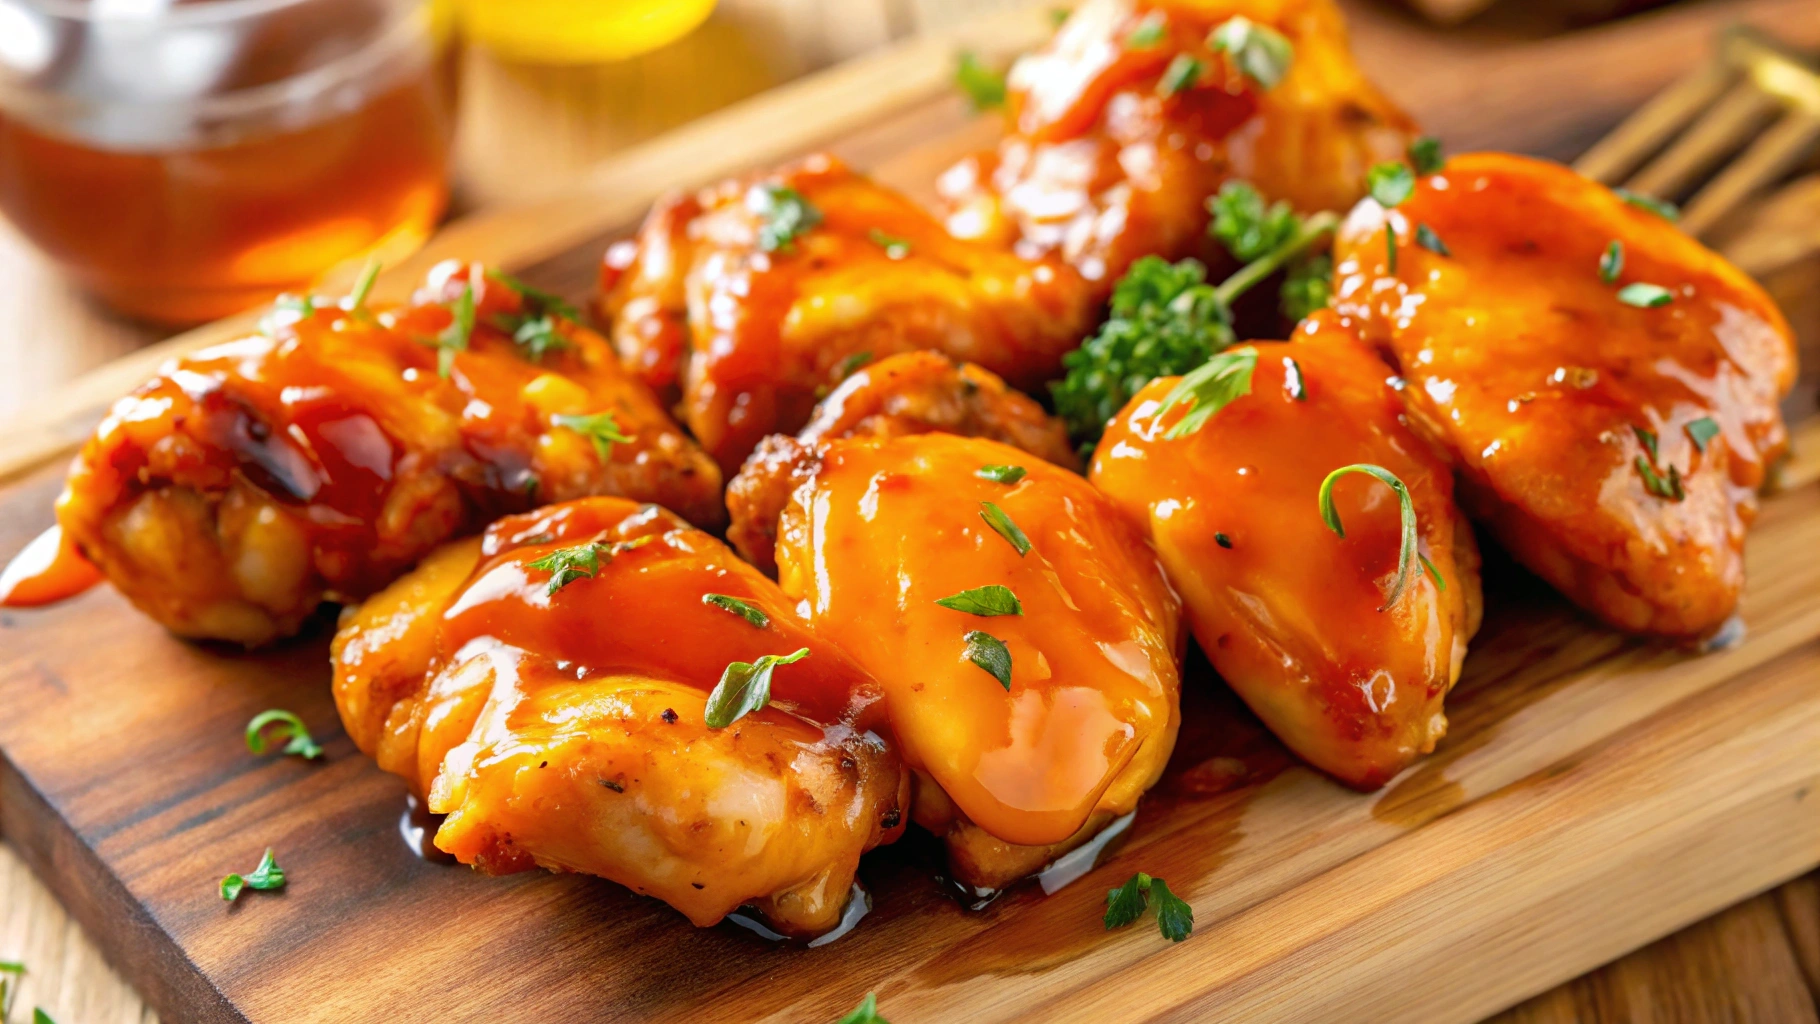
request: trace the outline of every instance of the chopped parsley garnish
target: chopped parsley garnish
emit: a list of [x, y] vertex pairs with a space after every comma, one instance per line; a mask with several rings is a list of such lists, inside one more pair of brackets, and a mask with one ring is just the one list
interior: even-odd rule
[[1446, 584], [1435, 567], [1418, 549], [1417, 520], [1412, 498], [1406, 486], [1395, 474], [1380, 466], [1369, 464], [1355, 464], [1336, 469], [1325, 478], [1319, 489], [1318, 503], [1321, 516], [1328, 528], [1341, 538], [1345, 537], [1344, 529], [1334, 505], [1332, 493], [1336, 481], [1346, 474], [1359, 473], [1368, 475], [1391, 487], [1399, 499], [1401, 518], [1401, 538], [1397, 572], [1385, 602], [1378, 610], [1382, 612], [1394, 606], [1406, 591], [1414, 576], [1417, 560], [1435, 582], [1438, 589], [1445, 590]]
[[1393, 161], [1374, 165], [1368, 172], [1368, 190], [1372, 198], [1387, 210], [1397, 207], [1410, 198], [1415, 187], [1415, 176], [1408, 164]]
[[[373, 320], [373, 314], [365, 307], [381, 267], [378, 259], [369, 259], [362, 270], [349, 297], [349, 312], [357, 319], [370, 324]], [[314, 309], [313, 301], [306, 300], [306, 308], [302, 315], [308, 316]]]
[[1317, 310], [1327, 307], [1331, 300], [1332, 261], [1330, 254], [1318, 253], [1295, 261], [1287, 269], [1285, 279], [1280, 288], [1280, 310], [1286, 318], [1298, 322]]
[[1421, 136], [1409, 145], [1407, 152], [1408, 160], [1416, 174], [1425, 176], [1437, 173], [1444, 168], [1445, 158], [1441, 143], [1437, 138], [1430, 136]]
[[1655, 468], [1649, 458], [1639, 454], [1634, 463], [1648, 493], [1660, 497], [1679, 502], [1685, 498], [1685, 489], [1677, 468], [1671, 464], [1666, 476], [1661, 475]]
[[963, 637], [967, 645], [965, 652], [966, 659], [995, 678], [1008, 692], [1011, 688], [1012, 659], [1007, 646], [1000, 640], [982, 631], [968, 631]]
[[1711, 440], [1721, 432], [1719, 425], [1710, 417], [1701, 417], [1686, 424], [1684, 429], [1689, 436], [1697, 451], [1704, 453]]
[[710, 593], [703, 596], [703, 603], [726, 611], [739, 616], [756, 628], [763, 629], [767, 627], [770, 621], [768, 616], [764, 611], [745, 601], [728, 595]]
[[1157, 89], [1159, 94], [1166, 97], [1175, 95], [1188, 89], [1195, 85], [1204, 69], [1201, 61], [1185, 53], [1180, 53], [1175, 56], [1166, 68], [1158, 82]]
[[937, 600], [936, 604], [949, 609], [984, 617], [1011, 615], [1022, 615], [1023, 611], [1021, 603], [1012, 590], [1002, 585], [988, 585], [981, 587], [962, 591], [951, 596]]
[[1285, 388], [1288, 394], [1296, 401], [1306, 401], [1307, 395], [1304, 377], [1298, 363], [1292, 357], [1284, 357], [1283, 362], [1285, 370]]
[[835, 1024], [891, 1024], [887, 1020], [878, 1014], [876, 1003], [875, 993], [868, 992], [856, 1008], [838, 1020]]
[[1238, 15], [1213, 30], [1207, 44], [1216, 52], [1225, 52], [1235, 68], [1266, 90], [1273, 88], [1285, 77], [1293, 61], [1294, 49], [1289, 40], [1279, 32]]
[[761, 251], [790, 253], [794, 250], [795, 240], [821, 223], [823, 215], [796, 190], [788, 186], [772, 183], [755, 185], [746, 195], [746, 204], [749, 210], [762, 219], [758, 233], [758, 244]]
[[1620, 302], [1636, 308], [1653, 308], [1667, 305], [1673, 301], [1673, 294], [1667, 289], [1654, 284], [1638, 282], [1627, 285], [1619, 290], [1617, 297]]
[[1212, 219], [1209, 226], [1209, 233], [1224, 245], [1240, 263], [1248, 263], [1264, 256], [1294, 236], [1302, 220], [1289, 203], [1282, 200], [1268, 206], [1255, 187], [1246, 181], [1232, 180], [1223, 184], [1218, 194], [1205, 202]]
[[1007, 95], [1007, 86], [1004, 74], [985, 65], [971, 51], [963, 51], [958, 58], [955, 74], [955, 83], [965, 96], [975, 112], [982, 112], [1004, 105]]
[[1229, 536], [1221, 532], [1216, 532], [1214, 538], [1217, 545], [1222, 548], [1229, 550], [1233, 549], [1234, 545]]
[[1007, 465], [985, 465], [976, 470], [974, 476], [1007, 485], [1017, 483], [1027, 475], [1027, 471], [1023, 466]]
[[266, 891], [283, 888], [286, 883], [285, 871], [276, 863], [272, 848], [267, 848], [259, 864], [251, 873], [244, 875], [236, 873], [228, 875], [221, 880], [219, 888], [220, 896], [224, 901], [233, 902], [247, 889]]
[[1162, 879], [1139, 872], [1121, 886], [1107, 892], [1107, 909], [1103, 919], [1106, 930], [1126, 927], [1139, 919], [1149, 907], [1156, 907], [1159, 930], [1163, 937], [1173, 942], [1181, 942], [1191, 935], [1193, 924], [1193, 912], [1189, 904], [1172, 893]]
[[1680, 214], [1679, 208], [1671, 202], [1621, 188], [1615, 188], [1614, 193], [1626, 203], [1654, 214], [1668, 221], [1678, 221]]
[[1186, 415], [1165, 432], [1165, 439], [1176, 439], [1197, 431], [1216, 413], [1240, 397], [1250, 393], [1251, 383], [1257, 360], [1256, 349], [1246, 348], [1218, 353], [1201, 366], [1185, 375], [1165, 397], [1156, 414], [1160, 418], [1178, 405], [1186, 403], [1190, 408]]
[[1140, 22], [1126, 37], [1127, 48], [1143, 50], [1154, 48], [1167, 36], [1168, 24], [1166, 15], [1160, 11], [1152, 10]]
[[631, 442], [633, 438], [622, 433], [611, 413], [602, 412], [594, 414], [580, 415], [559, 414], [552, 417], [552, 422], [555, 426], [573, 431], [588, 438], [592, 444], [600, 462], [605, 463], [611, 458], [613, 444]]
[[754, 663], [730, 662], [708, 698], [704, 717], [708, 728], [719, 729], [726, 728], [741, 718], [770, 704], [773, 674], [776, 666], [794, 664], [809, 656], [809, 649], [804, 647], [788, 655], [763, 655]]
[[883, 249], [887, 258], [894, 260], [901, 260], [908, 256], [911, 250], [910, 242], [906, 239], [889, 234], [877, 228], [868, 230], [868, 238]]
[[581, 320], [580, 312], [560, 296], [550, 292], [538, 289], [507, 273], [489, 268], [486, 272], [486, 276], [510, 288], [519, 294], [528, 315], [536, 316], [553, 315], [577, 322]]
[[451, 374], [456, 353], [468, 349], [475, 321], [475, 299], [473, 287], [470, 281], [452, 306], [452, 321], [437, 337], [436, 342], [438, 350], [438, 375], [447, 379]]
[[498, 325], [503, 329], [510, 329], [513, 342], [521, 351], [525, 358], [534, 363], [540, 363], [548, 353], [569, 347], [569, 342], [559, 334], [558, 319], [549, 315], [534, 317], [522, 317], [515, 319], [500, 316]]
[[1617, 240], [1611, 240], [1599, 261], [1599, 277], [1604, 284], [1615, 284], [1622, 272], [1625, 262], [1625, 251], [1622, 243]]
[[1659, 458], [1657, 434], [1647, 429], [1633, 426], [1633, 431], [1647, 452], [1649, 457], [1653, 461]]
[[1418, 223], [1415, 232], [1415, 241], [1418, 246], [1443, 257], [1451, 257], [1451, 252], [1439, 236], [1426, 223]]
[[597, 574], [604, 560], [610, 562], [614, 556], [641, 546], [651, 541], [654, 537], [647, 535], [634, 540], [611, 543], [596, 542], [559, 549], [529, 563], [527, 567], [551, 573], [545, 596], [552, 596], [568, 584], [580, 579], [591, 579]]
[[835, 369], [835, 376], [837, 380], [844, 380], [858, 370], [872, 361], [873, 355], [869, 350], [850, 354], [842, 359]]
[[520, 313], [495, 315], [492, 319], [493, 325], [508, 333], [526, 359], [540, 363], [547, 353], [569, 347], [569, 342], [561, 335], [558, 324], [563, 319], [580, 323], [581, 316], [578, 310], [559, 296], [533, 287], [503, 272], [490, 269], [486, 273], [489, 278], [515, 291], [520, 297], [523, 309]]
[[33, 1016], [33, 1024], [58, 1024], [46, 1011], [39, 1007], [34, 1007]]
[[260, 713], [249, 722], [245, 731], [245, 743], [250, 752], [256, 755], [264, 755], [268, 750], [267, 729], [274, 725], [280, 726], [276, 732], [277, 738], [288, 740], [282, 750], [282, 754], [300, 756], [306, 759], [318, 759], [324, 751], [314, 740], [306, 726], [297, 715], [287, 710], [273, 709]]
[[0, 977], [0, 1024], [9, 1019], [12, 1005], [16, 998], [20, 978], [27, 970], [22, 962], [0, 961], [0, 975], [12, 975], [12, 978]]
[[1025, 556], [1032, 546], [1027, 536], [998, 505], [989, 501], [981, 501], [980, 517], [1015, 549], [1020, 557]]

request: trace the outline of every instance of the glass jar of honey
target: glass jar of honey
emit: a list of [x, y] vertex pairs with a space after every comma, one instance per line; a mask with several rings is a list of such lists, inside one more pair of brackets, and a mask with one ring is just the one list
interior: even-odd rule
[[328, 268], [369, 255], [397, 258], [427, 237], [447, 203], [455, 69], [446, 4], [419, 0], [0, 0], [0, 211], [31, 241], [104, 301], [130, 315], [168, 323], [196, 322], [253, 306], [282, 291], [305, 289]]

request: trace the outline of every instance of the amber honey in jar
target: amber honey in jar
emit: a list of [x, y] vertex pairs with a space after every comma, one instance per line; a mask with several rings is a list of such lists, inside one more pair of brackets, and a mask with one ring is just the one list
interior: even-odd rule
[[259, 304], [280, 291], [303, 289], [330, 267], [372, 253], [396, 259], [425, 239], [446, 205], [454, 85], [448, 26], [440, 5], [416, 0], [0, 0], [0, 211], [31, 242], [107, 303], [128, 314], [169, 323], [200, 321]]

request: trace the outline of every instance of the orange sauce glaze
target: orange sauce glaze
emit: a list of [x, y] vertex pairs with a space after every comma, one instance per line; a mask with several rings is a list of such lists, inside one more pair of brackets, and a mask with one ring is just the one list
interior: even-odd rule
[[[1182, 593], [1192, 630], [1215, 668], [1285, 743], [1311, 764], [1360, 789], [1379, 787], [1438, 740], [1446, 728], [1441, 708], [1479, 618], [1478, 559], [1469, 530], [1453, 504], [1450, 471], [1404, 423], [1389, 369], [1345, 329], [1318, 318], [1291, 344], [1260, 344], [1250, 392], [1214, 414], [1199, 431], [1173, 441], [1164, 436], [1189, 407], [1158, 413], [1178, 377], [1149, 383], [1111, 423], [1095, 454], [1090, 477], [1112, 501], [1147, 527], [1171, 579]], [[1433, 561], [1448, 586], [1444, 592], [1421, 573], [1397, 604], [1381, 612], [1398, 565], [1400, 505], [1391, 487], [1353, 473], [1338, 480], [1333, 494], [1346, 536], [1332, 534], [1318, 512], [1321, 481], [1335, 468], [1366, 462], [1389, 469], [1410, 488], [1417, 512], [1421, 552]], [[1298, 400], [1288, 382], [1299, 371], [1305, 397]]]
[[[1006, 842], [1023, 845], [1057, 843], [1073, 835], [1096, 809], [1124, 814], [1156, 779], [1167, 759], [1179, 723], [1178, 604], [1150, 548], [1134, 527], [1082, 478], [996, 441], [926, 433], [886, 440], [848, 439], [825, 443], [814, 478], [799, 489], [779, 526], [778, 557], [782, 590], [800, 599], [813, 627], [853, 654], [882, 684], [905, 763], [932, 776], [972, 822]], [[1022, 603], [1023, 614], [983, 617], [939, 606], [936, 600], [993, 583], [1010, 588]], [[966, 633], [978, 630], [1004, 641], [1012, 660], [1010, 691], [967, 657]], [[1024, 557], [980, 518], [982, 501], [995, 502], [1027, 534], [1032, 548]], [[974, 471], [989, 464], [1022, 465], [1029, 475], [1011, 486], [982, 479]]]
[[0, 573], [0, 607], [24, 608], [42, 606], [71, 598], [91, 588], [103, 579], [101, 573], [67, 542], [60, 526], [53, 526], [42, 533], [16, 555]]
[[[1746, 275], [1666, 221], [1559, 165], [1503, 153], [1455, 156], [1389, 216], [1401, 240], [1397, 272], [1388, 272], [1383, 209], [1368, 199], [1353, 212], [1336, 239], [1336, 308], [1387, 354], [1410, 381], [1405, 396], [1419, 425], [1452, 451], [1461, 469], [1463, 499], [1519, 560], [1620, 629], [1689, 637], [1711, 632], [1733, 612], [1743, 581], [1742, 544], [1768, 464], [1787, 447], [1777, 400], [1794, 382], [1793, 335], [1772, 300]], [[1637, 427], [1658, 438], [1657, 470], [1676, 467], [1687, 491], [1683, 502], [1650, 494], [1635, 461], [1647, 453]], [[1617, 300], [1618, 288], [1638, 281], [1672, 291], [1673, 302], [1657, 308], [1634, 308]], [[1624, 267], [1616, 283], [1601, 280], [1600, 259], [1613, 240], [1623, 246]], [[1410, 243], [1418, 223], [1437, 233], [1452, 254], [1444, 257]], [[1710, 416], [1720, 432], [1702, 453], [1686, 428]]]
[[[1412, 122], [1365, 80], [1353, 63], [1341, 14], [1331, 0], [1086, 0], [1046, 45], [1019, 61], [1010, 74], [1008, 105], [1012, 130], [994, 152], [966, 159], [944, 175], [938, 186], [949, 206], [948, 227], [958, 236], [1012, 245], [1029, 257], [1057, 251], [1089, 279], [1110, 286], [1138, 256], [1200, 257], [1224, 263], [1224, 253], [1206, 239], [1206, 199], [1230, 178], [1251, 181], [1270, 199], [1284, 199], [1306, 211], [1347, 208], [1363, 192], [1365, 171], [1373, 162], [1399, 158], [1415, 130]], [[1288, 75], [1265, 91], [1209, 46], [1210, 32], [1237, 15], [1282, 32], [1295, 49]], [[1178, 56], [1198, 60], [1203, 71], [1193, 86], [1165, 96], [1160, 82]], [[1131, 42], [1134, 33], [1156, 35], [1150, 44]]]

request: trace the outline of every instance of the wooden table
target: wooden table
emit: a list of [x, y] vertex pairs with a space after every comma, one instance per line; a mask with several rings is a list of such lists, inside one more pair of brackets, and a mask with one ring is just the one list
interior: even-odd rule
[[[477, 52], [466, 56], [458, 205], [465, 208], [523, 199], [560, 188], [569, 177], [608, 153], [816, 67], [980, 8], [979, 0], [727, 0], [701, 31], [675, 46], [623, 64], [582, 70], [506, 67]], [[1820, 1022], [1820, 878], [1820, 872], [1753, 898], [1496, 1017], [1507, 1022]], [[167, 332], [114, 317], [83, 299], [0, 222], [0, 420], [86, 370], [161, 337]], [[28, 1020], [31, 1006], [44, 1005], [61, 1024], [121, 1024], [158, 1019], [100, 958], [93, 945], [10, 849], [0, 844], [0, 960], [23, 959], [31, 968], [15, 1012]], [[1557, 30], [1560, 4], [1507, 5], [1491, 17], [1444, 42], [1383, 9], [1352, 3], [1356, 33], [1408, 39], [1411, 46], [1495, 46]]]

